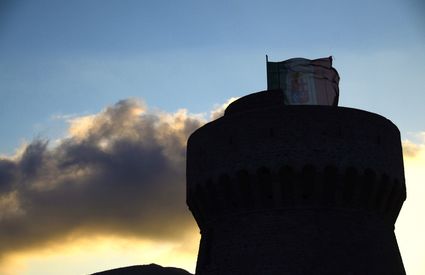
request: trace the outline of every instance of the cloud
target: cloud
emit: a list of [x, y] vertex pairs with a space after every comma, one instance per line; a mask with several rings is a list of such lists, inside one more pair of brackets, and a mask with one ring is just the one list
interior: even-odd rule
[[239, 98], [237, 97], [231, 97], [231, 98], [226, 101], [226, 102], [221, 105], [219, 105], [215, 106], [214, 110], [210, 112], [210, 120], [214, 120], [220, 117], [224, 114], [225, 109], [233, 102]]
[[[54, 148], [45, 140], [36, 140], [27, 145], [14, 157], [0, 159], [0, 257], [12, 252], [40, 246], [74, 235], [106, 234], [125, 235], [151, 239], [176, 240], [189, 228], [193, 228], [193, 219], [185, 204], [185, 158], [187, 138], [192, 132], [207, 121], [202, 116], [189, 114], [185, 109], [172, 114], [158, 111], [152, 112], [140, 101], [133, 99], [121, 101], [97, 114], [70, 118], [69, 136], [63, 139]], [[214, 117], [223, 112], [222, 111], [213, 111]]]
[[421, 154], [421, 153], [425, 152], [425, 132], [419, 132], [417, 133], [411, 133], [409, 134], [413, 137], [414, 141], [407, 139], [402, 142], [403, 154], [405, 159], [413, 159], [418, 158]]
[[418, 144], [416, 144], [409, 140], [405, 140], [402, 145], [403, 149], [403, 154], [405, 158], [413, 158], [420, 152], [421, 146]]

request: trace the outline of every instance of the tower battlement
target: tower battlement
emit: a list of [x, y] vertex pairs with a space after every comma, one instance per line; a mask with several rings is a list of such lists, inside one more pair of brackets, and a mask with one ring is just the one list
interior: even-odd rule
[[202, 235], [196, 274], [405, 274], [394, 235], [394, 224], [406, 196], [402, 153], [399, 130], [391, 121], [377, 114], [350, 108], [310, 105], [284, 106], [281, 90], [260, 92], [243, 97], [229, 105], [224, 116], [203, 126], [192, 134], [188, 141], [187, 154], [187, 203], [201, 230]]
[[382, 219], [383, 223], [392, 228], [406, 196], [405, 190], [402, 183], [397, 179], [392, 179], [386, 174], [378, 175], [371, 169], [360, 171], [353, 167], [340, 171], [336, 166], [327, 166], [321, 171], [317, 171], [313, 165], [305, 165], [301, 170], [297, 171], [287, 164], [276, 171], [271, 171], [265, 167], [261, 167], [254, 173], [250, 173], [246, 170], [240, 170], [231, 176], [223, 174], [214, 180], [209, 180], [203, 184], [198, 185], [190, 191], [188, 203], [191, 210], [201, 229], [210, 223], [229, 216], [240, 215], [246, 212], [271, 210], [319, 209], [334, 209], [350, 211], [359, 211], [373, 215], [378, 219]]

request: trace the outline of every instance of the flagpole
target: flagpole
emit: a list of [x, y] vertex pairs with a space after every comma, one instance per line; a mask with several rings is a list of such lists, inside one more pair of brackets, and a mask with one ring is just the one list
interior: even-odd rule
[[269, 79], [268, 64], [268, 56], [266, 53], [266, 74], [267, 86], [267, 90], [269, 90]]

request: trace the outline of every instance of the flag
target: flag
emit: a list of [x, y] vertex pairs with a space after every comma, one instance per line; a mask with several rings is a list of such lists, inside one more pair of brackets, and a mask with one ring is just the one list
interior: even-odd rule
[[284, 101], [286, 105], [328, 105], [337, 106], [339, 95], [339, 77], [338, 73], [332, 66], [332, 57], [324, 58], [311, 60], [302, 58], [295, 58], [279, 62], [269, 62], [267, 57], [267, 78], [268, 90], [280, 89], [283, 91]]

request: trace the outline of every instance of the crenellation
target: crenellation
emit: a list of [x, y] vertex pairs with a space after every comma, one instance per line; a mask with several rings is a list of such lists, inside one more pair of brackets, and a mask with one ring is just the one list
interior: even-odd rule
[[294, 173], [290, 165], [285, 165], [280, 168], [278, 172], [281, 194], [282, 202], [282, 206], [285, 206], [293, 203], [294, 199], [295, 188], [294, 187]]
[[354, 200], [356, 200], [356, 195], [358, 195], [357, 181], [358, 182], [359, 181], [358, 177], [359, 177], [357, 169], [354, 167], [347, 167], [343, 176], [343, 181], [345, 185], [343, 196], [343, 200], [345, 203], [345, 205], [349, 205], [354, 204]]
[[379, 187], [375, 200], [375, 210], [381, 213], [385, 213], [384, 211], [387, 197], [388, 197], [391, 186], [394, 181], [395, 180], [392, 181], [386, 174], [382, 174], [380, 178], [379, 183]]
[[188, 195], [196, 198], [189, 204], [191, 209], [199, 219], [204, 220], [204, 216], [210, 216], [215, 219], [221, 216], [248, 211], [255, 209], [263, 210], [271, 208], [275, 209], [284, 208], [332, 207], [362, 210], [372, 212], [376, 212], [383, 215], [394, 214], [405, 197], [398, 179], [391, 179], [385, 173], [378, 178], [373, 170], [367, 169], [360, 174], [351, 166], [343, 172], [333, 166], [328, 166], [322, 171], [317, 171], [313, 165], [306, 165], [300, 172], [285, 164], [278, 171], [271, 171], [264, 167], [258, 168], [255, 174], [240, 169], [235, 175], [222, 174], [219, 178], [208, 180], [206, 184], [197, 184], [195, 190]]

